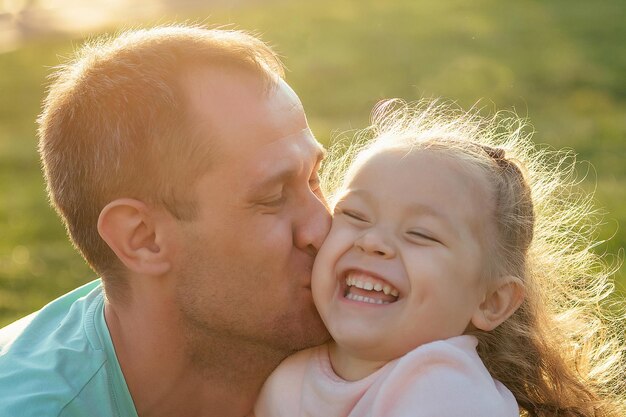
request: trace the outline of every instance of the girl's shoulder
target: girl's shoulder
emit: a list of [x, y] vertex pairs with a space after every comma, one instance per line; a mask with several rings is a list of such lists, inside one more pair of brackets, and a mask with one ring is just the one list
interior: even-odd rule
[[419, 416], [425, 416], [432, 412], [440, 416], [456, 415], [487, 416], [519, 416], [519, 408], [512, 393], [502, 384], [491, 376], [482, 362], [476, 351], [477, 341], [474, 336], [460, 336], [449, 339], [425, 344], [413, 350], [397, 360], [381, 386], [377, 398], [378, 415], [402, 415], [406, 411], [420, 410]]
[[298, 415], [300, 394], [302, 389], [303, 382], [307, 369], [315, 358], [319, 357], [326, 348], [322, 345], [297, 352], [286, 358], [273, 372], [265, 382], [256, 403], [253, 414], [257, 417], [264, 417], [293, 416]]

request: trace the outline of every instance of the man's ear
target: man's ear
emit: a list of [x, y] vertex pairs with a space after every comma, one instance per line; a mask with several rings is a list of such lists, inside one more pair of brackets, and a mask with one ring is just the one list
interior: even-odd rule
[[99, 234], [126, 267], [134, 273], [149, 275], [160, 275], [166, 273], [171, 267], [167, 252], [167, 247], [161, 239], [162, 232], [159, 222], [163, 220], [144, 203], [138, 200], [127, 198], [121, 198], [111, 202], [104, 207], [100, 214], [97, 225]]
[[496, 283], [495, 288], [491, 288], [486, 294], [485, 298], [473, 316], [471, 322], [477, 328], [486, 331], [491, 331], [511, 316], [519, 307], [523, 301], [524, 297], [524, 288], [520, 279], [513, 276], [506, 276], [500, 278]]

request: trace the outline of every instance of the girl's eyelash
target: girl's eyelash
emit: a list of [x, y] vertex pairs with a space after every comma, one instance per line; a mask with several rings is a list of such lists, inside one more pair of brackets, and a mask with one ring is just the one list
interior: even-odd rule
[[364, 217], [360, 214], [353, 211], [347, 210], [340, 210], [340, 214], [341, 213], [353, 219], [360, 221], [366, 221]]
[[439, 241], [431, 236], [423, 233], [413, 231], [409, 231], [408, 234], [414, 236], [425, 239], [430, 241], [439, 243]]

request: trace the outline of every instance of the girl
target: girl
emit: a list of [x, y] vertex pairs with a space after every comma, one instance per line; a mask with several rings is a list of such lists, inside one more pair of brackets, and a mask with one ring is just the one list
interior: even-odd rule
[[255, 408], [256, 417], [299, 416], [417, 416], [422, 417], [481, 416], [626, 416], [622, 333], [599, 303], [611, 293], [610, 268], [592, 252], [590, 199], [573, 193], [573, 162], [571, 154], [535, 150], [519, 119], [483, 119], [434, 102], [412, 106], [392, 101], [377, 107], [370, 130], [375, 139], [347, 150], [327, 177], [339, 179], [342, 167], [349, 164], [334, 200], [333, 226], [317, 256], [313, 270], [312, 293], [320, 314], [334, 340], [327, 344], [295, 354], [283, 362], [267, 381]]

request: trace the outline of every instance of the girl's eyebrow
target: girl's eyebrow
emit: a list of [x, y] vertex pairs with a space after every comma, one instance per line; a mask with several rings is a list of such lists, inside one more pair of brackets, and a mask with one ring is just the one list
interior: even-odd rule
[[[407, 211], [410, 215], [414, 215], [430, 217], [436, 219], [453, 230], [456, 230], [453, 226], [455, 223], [451, 217], [445, 213], [429, 205], [415, 202], [409, 205]], [[355, 196], [362, 199], [371, 204], [374, 204], [376, 199], [372, 195], [371, 193], [363, 189], [352, 189], [348, 188], [339, 197], [336, 201], [336, 204], [339, 204], [350, 197]]]
[[425, 204], [419, 203], [414, 203], [409, 206], [409, 212], [414, 213], [419, 215], [423, 215], [440, 219], [441, 220], [448, 224], [453, 224], [449, 216], [439, 210], [438, 210], [431, 206]]

